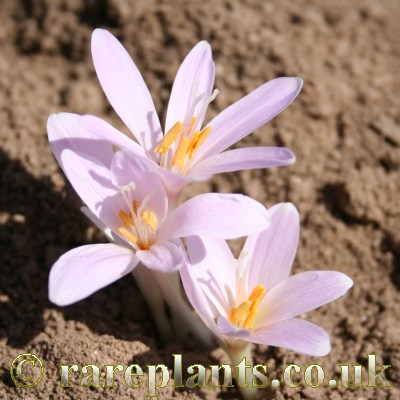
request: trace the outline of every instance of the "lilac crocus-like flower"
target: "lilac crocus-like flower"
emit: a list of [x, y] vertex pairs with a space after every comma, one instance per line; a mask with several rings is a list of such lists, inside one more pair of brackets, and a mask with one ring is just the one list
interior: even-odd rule
[[289, 276], [297, 245], [299, 230], [299, 219], [297, 211], [291, 203], [276, 205], [269, 210], [272, 219], [270, 227], [262, 232], [248, 237], [239, 259], [235, 260], [225, 241], [198, 237], [187, 238], [187, 243], [190, 259], [193, 265], [181, 269], [181, 276], [187, 295], [193, 306], [208, 326], [228, 348], [238, 340], [292, 349], [298, 352], [317, 356], [326, 355], [330, 350], [329, 335], [317, 325], [295, 317], [332, 301], [345, 294], [353, 283], [349, 277], [342, 273], [334, 271], [311, 271]]
[[289, 149], [273, 147], [247, 148], [223, 151], [267, 122], [287, 107], [298, 94], [302, 86], [302, 79], [289, 77], [275, 79], [264, 84], [226, 109], [204, 126], [203, 123], [208, 106], [218, 93], [213, 90], [215, 71], [209, 44], [205, 41], [198, 43], [187, 56], [180, 67], [173, 85], [167, 112], [164, 135], [150, 94], [138, 69], [125, 49], [115, 37], [105, 30], [95, 29], [92, 38], [92, 52], [95, 68], [103, 90], [114, 109], [130, 130], [140, 144], [132, 140], [99, 118], [87, 115], [82, 118], [83, 125], [95, 135], [111, 142], [119, 148], [126, 148], [146, 158], [162, 177], [170, 194], [177, 197], [185, 185], [192, 180], [204, 180], [217, 173], [247, 169], [283, 166], [291, 164], [295, 161], [295, 156]]
[[86, 245], [67, 252], [52, 267], [49, 280], [49, 299], [59, 305], [67, 305], [84, 298], [128, 273], [140, 262], [149, 268], [163, 272], [172, 272], [183, 266], [187, 257], [179, 237], [199, 234], [208, 236], [230, 238], [243, 236], [266, 228], [270, 220], [268, 213], [261, 204], [245, 196], [224, 194], [206, 194], [195, 197], [182, 204], [172, 212], [168, 212], [168, 197], [163, 183], [158, 175], [148, 169], [142, 158], [136, 157], [126, 150], [113, 153], [110, 144], [103, 141], [93, 141], [82, 136], [70, 138], [77, 120], [72, 114], [50, 116], [48, 126], [49, 138], [55, 155], [73, 187], [86, 205], [84, 212], [91, 220], [101, 228], [113, 243]]

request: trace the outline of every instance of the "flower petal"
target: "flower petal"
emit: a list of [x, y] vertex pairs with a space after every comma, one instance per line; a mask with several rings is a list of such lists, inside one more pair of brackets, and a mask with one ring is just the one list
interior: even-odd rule
[[173, 172], [173, 171], [157, 166], [156, 171], [162, 179], [165, 185], [166, 189], [168, 193], [168, 197], [172, 203], [175, 201], [177, 202], [185, 186], [190, 183], [191, 179], [188, 176]]
[[72, 250], [61, 256], [51, 269], [49, 279], [49, 300], [60, 306], [68, 305], [81, 300], [89, 296], [93, 293], [115, 281], [132, 271], [139, 261], [137, 259], [131, 250], [114, 244], [97, 244], [82, 246]]
[[281, 147], [256, 147], [252, 148], [244, 148], [223, 152], [205, 159], [193, 167], [194, 168], [190, 171], [190, 175], [208, 176], [213, 174], [220, 173], [260, 168], [266, 168], [292, 165], [295, 161], [295, 156], [291, 150]]
[[131, 246], [124, 240], [122, 240], [119, 236], [115, 234], [111, 228], [107, 226], [104, 222], [93, 214], [88, 207], [82, 205], [81, 209], [82, 213], [100, 230], [102, 231], [110, 242], [126, 247], [132, 250]]
[[[215, 67], [212, 58], [210, 45], [205, 41], [201, 41], [191, 50], [184, 60], [179, 69], [173, 85], [168, 106], [166, 121], [165, 132], [168, 132], [175, 123], [179, 121], [183, 122], [187, 113], [193, 102], [196, 94], [206, 93], [209, 97], [213, 87], [215, 75]], [[198, 115], [201, 107], [201, 102], [195, 108], [194, 116]], [[202, 121], [197, 121], [201, 127]]]
[[170, 197], [175, 198], [179, 197], [183, 188], [190, 182], [191, 178], [181, 174], [170, 171], [161, 167], [147, 156], [142, 147], [135, 142], [100, 118], [90, 115], [83, 115], [81, 118], [82, 125], [91, 132], [96, 137], [104, 139], [108, 141], [122, 150], [126, 149], [138, 156], [143, 158], [148, 165], [148, 168], [159, 174], [163, 180]]
[[319, 326], [304, 320], [296, 318], [291, 319], [275, 323], [261, 328], [254, 332], [253, 337], [245, 337], [242, 339], [255, 343], [272, 346], [287, 348], [297, 352], [314, 356], [322, 356], [327, 355], [330, 351], [330, 339], [328, 333]]
[[168, 202], [167, 195], [161, 178], [155, 173], [147, 160], [128, 151], [118, 151], [114, 156], [111, 169], [114, 184], [118, 187], [127, 186], [130, 182], [134, 182], [135, 189], [133, 190], [134, 200], [142, 201], [146, 199], [146, 209], [155, 213], [160, 224], [167, 214]]
[[257, 326], [269, 325], [280, 321], [294, 317], [317, 308], [330, 302], [344, 295], [353, 284], [353, 281], [346, 275], [337, 271], [307, 271], [292, 276], [280, 282], [267, 293], [261, 302], [259, 308], [259, 312], [256, 322]]
[[162, 138], [162, 133], [159, 120], [150, 94], [146, 85], [139, 71], [128, 53], [122, 45], [112, 34], [105, 30], [101, 29], [96, 29], [92, 35], [92, 53], [95, 69], [101, 85], [110, 103], [117, 113], [151, 157], [154, 158], [155, 154], [151, 151]]
[[289, 276], [292, 265], [296, 252], [299, 236], [299, 230], [300, 226], [298, 213], [295, 207], [290, 203], [281, 203], [272, 207], [268, 210], [271, 218], [271, 223], [269, 227], [260, 233], [249, 236], [243, 248], [242, 253], [247, 254], [250, 259], [251, 265], [248, 276], [248, 285], [251, 290], [260, 283], [268, 290], [275, 286], [277, 283]]
[[185, 253], [180, 240], [175, 242], [167, 241], [158, 241], [147, 250], [140, 250], [136, 252], [136, 255], [141, 262], [147, 267], [165, 273], [171, 273], [176, 271], [183, 267], [186, 263]]
[[230, 322], [226, 317], [222, 316], [220, 316], [217, 321], [217, 328], [220, 335], [224, 336], [228, 336], [241, 337], [239, 338], [245, 339], [251, 337], [251, 331], [243, 328], [237, 327]]
[[[97, 159], [91, 158], [85, 158], [69, 150], [65, 150], [61, 155], [61, 161], [64, 166], [64, 171], [71, 184], [79, 196], [97, 218], [99, 218], [109, 226], [109, 220], [115, 219], [117, 211], [113, 210], [112, 204], [108, 201], [109, 207], [104, 208], [103, 204], [104, 200], [112, 197], [116, 194], [118, 190], [112, 183], [112, 179], [110, 170], [99, 163]], [[102, 218], [105, 214], [106, 219]]]
[[197, 150], [196, 159], [204, 159], [208, 156], [219, 153], [249, 134], [270, 120], [286, 108], [296, 97], [300, 91], [302, 86], [302, 80], [298, 78], [286, 77], [272, 80], [264, 84], [249, 94], [226, 109], [214, 118], [208, 125], [212, 128], [210, 133], [201, 147]]
[[192, 273], [192, 265], [187, 265], [179, 270], [184, 289], [189, 301], [197, 313], [209, 329], [217, 335], [218, 335], [218, 332], [215, 320], [219, 314], [212, 302], [210, 302], [200, 286], [199, 287], [198, 281], [196, 275]]
[[82, 115], [80, 119], [81, 124], [96, 137], [103, 139], [112, 144], [122, 149], [127, 149], [139, 156], [147, 157], [147, 156], [143, 148], [138, 143], [131, 139], [108, 123], [100, 118], [92, 115]]
[[53, 152], [58, 162], [64, 171], [64, 166], [61, 160], [61, 155], [63, 151], [68, 149], [80, 154], [82, 156], [95, 157], [101, 163], [106, 166], [110, 166], [113, 153], [111, 144], [92, 134], [90, 131], [80, 124], [80, 116], [76, 114], [68, 113], [51, 114], [47, 123], [47, 129], [49, 141]]
[[193, 236], [198, 235], [231, 239], [240, 237], [266, 229], [270, 222], [269, 214], [263, 205], [249, 197], [237, 194], [225, 194], [209, 193], [194, 197], [184, 203], [177, 208], [168, 216], [160, 227], [158, 234], [160, 238], [168, 239], [166, 238]]
[[232, 304], [234, 304], [234, 297], [236, 294], [236, 282], [237, 274], [235, 260], [225, 240], [217, 238], [193, 236], [186, 239], [187, 248], [191, 266], [186, 273], [192, 275], [197, 281], [198, 289], [202, 290], [210, 303], [218, 310], [218, 315], [227, 315]]

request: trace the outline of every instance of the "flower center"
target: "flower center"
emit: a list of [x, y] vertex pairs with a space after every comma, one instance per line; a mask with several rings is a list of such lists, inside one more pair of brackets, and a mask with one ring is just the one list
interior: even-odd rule
[[247, 300], [243, 302], [237, 307], [232, 307], [228, 314], [228, 318], [231, 323], [236, 326], [247, 329], [252, 329], [254, 325], [258, 311], [258, 307], [260, 302], [266, 291], [266, 289], [259, 283], [253, 290]]
[[148, 211], [145, 207], [149, 199], [153, 193], [149, 193], [144, 199], [142, 203], [137, 200], [129, 201], [129, 192], [135, 189], [135, 185], [132, 181], [130, 184], [123, 187], [121, 191], [124, 200], [128, 208], [128, 212], [121, 210], [117, 213], [123, 225], [118, 230], [131, 244], [136, 250], [148, 250], [152, 244], [156, 241], [157, 217], [152, 211]]
[[[194, 153], [205, 141], [212, 128], [208, 126], [201, 130], [199, 125], [204, 118], [208, 105], [213, 101], [218, 93], [215, 89], [214, 92], [208, 97], [205, 92], [199, 95], [195, 95], [192, 103], [183, 122], [179, 121], [174, 124], [170, 130], [166, 133], [161, 141], [153, 151], [161, 156], [160, 164], [165, 168], [173, 170], [178, 170], [185, 173], [185, 169], [192, 159]], [[194, 114], [196, 106], [201, 102], [203, 102], [197, 117]]]

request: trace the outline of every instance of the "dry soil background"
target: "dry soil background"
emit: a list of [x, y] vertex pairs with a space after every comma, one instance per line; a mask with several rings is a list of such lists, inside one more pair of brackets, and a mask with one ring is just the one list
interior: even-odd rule
[[[162, 117], [178, 65], [197, 40], [206, 39], [212, 44], [217, 69], [216, 86], [221, 92], [211, 107], [210, 116], [266, 81], [277, 76], [301, 76], [306, 83], [298, 99], [281, 115], [237, 145], [284, 145], [294, 150], [298, 160], [293, 167], [267, 171], [258, 170], [217, 176], [209, 183], [191, 187], [190, 195], [208, 190], [245, 193], [269, 206], [279, 201], [293, 201], [302, 217], [301, 242], [293, 271], [334, 268], [351, 276], [356, 283], [348, 296], [306, 316], [329, 331], [332, 338], [332, 352], [326, 357], [318, 359], [275, 348], [256, 347], [256, 362], [268, 363], [271, 378], [278, 377], [286, 363], [296, 363], [304, 367], [316, 361], [324, 367], [328, 378], [339, 378], [339, 364], [366, 364], [366, 353], [376, 353], [378, 362], [393, 365], [387, 377], [396, 385], [391, 389], [350, 389], [309, 388], [265, 390], [260, 398], [289, 399], [399, 399], [400, 372], [400, 211], [399, 200], [400, 178], [400, 2], [396, 0], [368, 1], [273, 1], [251, 0], [234, 1], [24, 0], [0, 0], [0, 399], [112, 399], [145, 398], [144, 389], [128, 389], [120, 382], [116, 389], [83, 390], [75, 384], [69, 389], [58, 388], [58, 364], [171, 364], [171, 353], [183, 353], [185, 363], [211, 364], [225, 360], [220, 350], [206, 351], [194, 343], [183, 348], [179, 343], [162, 346], [132, 278], [127, 277], [78, 304], [63, 309], [53, 306], [47, 299], [47, 277], [52, 263], [64, 252], [78, 245], [105, 240], [79, 212], [79, 202], [52, 156], [44, 128], [49, 113], [65, 111], [96, 114], [124, 129], [105, 99], [94, 73], [90, 52], [90, 34], [95, 27], [106, 27], [122, 40], [143, 73]], [[45, 377], [36, 389], [16, 389], [9, 375], [9, 363], [18, 353], [30, 351], [42, 359], [46, 368]], [[160, 398], [223, 399], [238, 398], [235, 390], [173, 390], [171, 386], [160, 391]]]

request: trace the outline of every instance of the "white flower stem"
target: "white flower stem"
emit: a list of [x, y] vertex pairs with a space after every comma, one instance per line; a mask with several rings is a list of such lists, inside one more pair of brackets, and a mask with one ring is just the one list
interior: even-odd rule
[[[253, 366], [252, 347], [252, 343], [238, 339], [236, 340], [220, 343], [221, 347], [225, 350], [230, 360], [233, 369], [237, 387], [241, 394], [241, 395], [244, 400], [255, 400], [257, 397], [257, 388], [253, 387], [253, 377], [252, 370]], [[240, 363], [243, 368], [236, 368]], [[244, 368], [244, 364], [251, 367], [249, 368]], [[244, 363], [241, 362], [245, 359]]]
[[211, 332], [195, 314], [182, 297], [180, 290], [177, 290], [177, 280], [169, 275], [154, 271], [151, 271], [152, 276], [157, 283], [161, 292], [170, 308], [172, 314], [176, 314], [176, 320], [180, 322], [182, 328], [182, 321], [191, 333], [207, 347], [211, 348], [215, 342], [213, 334]]
[[167, 343], [171, 341], [173, 337], [173, 330], [169, 319], [167, 315], [164, 299], [158, 285], [154, 285], [154, 281], [149, 269], [140, 264], [132, 272], [142, 294], [145, 299], [157, 328], [163, 342]]
[[[172, 322], [177, 338], [180, 342], [184, 342], [187, 338], [189, 332], [189, 328], [185, 325], [185, 321], [182, 319], [181, 315], [175, 312], [171, 313]], [[182, 287], [180, 283], [180, 278], [179, 273], [175, 272], [174, 274], [164, 276], [166, 279], [170, 279], [171, 288], [174, 290], [179, 298], [183, 299]]]

